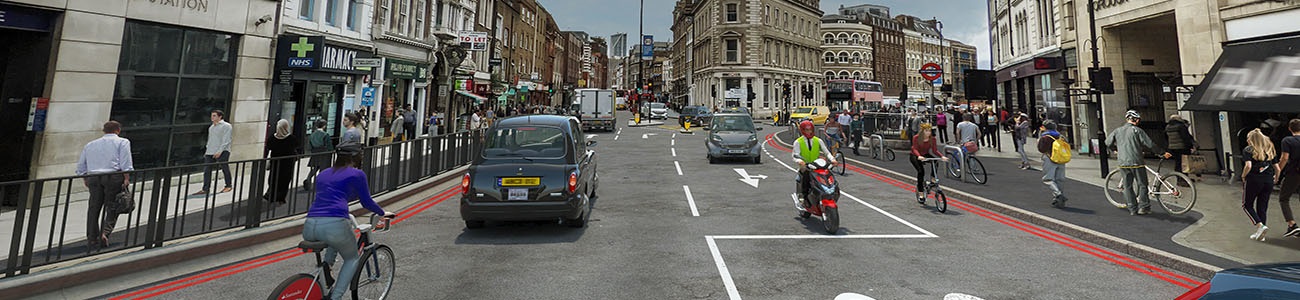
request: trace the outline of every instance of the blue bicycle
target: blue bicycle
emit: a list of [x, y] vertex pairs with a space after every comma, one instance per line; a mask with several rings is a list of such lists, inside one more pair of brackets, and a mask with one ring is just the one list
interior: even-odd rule
[[[945, 149], [946, 154], [950, 158], [948, 164], [948, 175], [954, 178], [961, 179], [963, 174], [967, 174], [971, 179], [980, 184], [987, 184], [987, 173], [981, 161], [963, 147], [951, 147]], [[965, 168], [961, 166], [969, 166]]]

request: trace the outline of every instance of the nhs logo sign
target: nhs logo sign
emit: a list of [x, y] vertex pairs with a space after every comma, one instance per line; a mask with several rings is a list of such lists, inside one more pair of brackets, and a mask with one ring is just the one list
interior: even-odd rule
[[300, 68], [315, 68], [315, 59], [308, 57], [293, 57], [289, 58], [287, 63], [289, 67]]

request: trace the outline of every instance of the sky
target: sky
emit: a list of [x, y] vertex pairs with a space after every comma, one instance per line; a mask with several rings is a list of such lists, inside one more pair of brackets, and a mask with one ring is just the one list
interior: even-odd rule
[[[893, 15], [905, 14], [924, 19], [937, 18], [944, 24], [943, 32], [945, 37], [978, 47], [979, 68], [990, 69], [989, 41], [987, 27], [987, 1], [981, 0], [821, 0], [821, 8], [825, 14], [835, 14], [841, 5], [875, 4], [889, 6]], [[602, 36], [606, 38], [617, 32], [629, 33], [629, 43], [635, 43], [639, 24], [639, 0], [538, 0], [554, 17], [558, 25], [564, 30], [584, 31], [593, 36]], [[655, 41], [665, 41], [671, 38], [672, 10], [676, 0], [645, 0], [644, 33], [655, 37]]]

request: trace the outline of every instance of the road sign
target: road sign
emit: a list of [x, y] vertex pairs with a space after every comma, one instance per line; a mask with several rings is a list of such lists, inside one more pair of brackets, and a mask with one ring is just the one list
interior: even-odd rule
[[362, 106], [369, 107], [374, 105], [375, 88], [371, 87], [363, 87], [362, 91], [361, 104]]
[[747, 93], [747, 89], [743, 88], [734, 88], [724, 91], [724, 99], [742, 99], [746, 97]]
[[922, 66], [919, 72], [925, 80], [933, 81], [942, 77], [942, 68], [938, 64], [934, 63], [927, 63]]
[[653, 46], [654, 44], [653, 35], [644, 35], [642, 39], [641, 48], [641, 54], [642, 60], [649, 60], [653, 59]]
[[354, 68], [372, 67], [378, 67], [382, 66], [382, 58], [353, 58], [352, 63]]

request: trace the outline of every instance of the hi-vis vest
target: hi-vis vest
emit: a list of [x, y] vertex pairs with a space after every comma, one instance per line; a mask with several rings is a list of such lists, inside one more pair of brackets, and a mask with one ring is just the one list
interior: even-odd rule
[[[799, 155], [805, 163], [811, 163], [820, 157], [821, 145], [821, 141], [819, 137], [814, 136], [810, 144], [805, 137], [799, 137], [796, 141], [796, 146], [800, 147], [798, 150]], [[801, 147], [800, 144], [804, 144]]]

